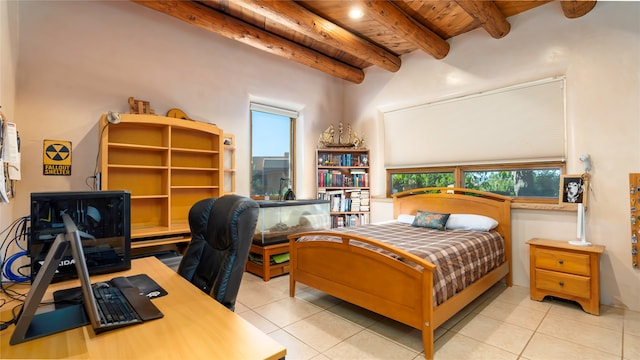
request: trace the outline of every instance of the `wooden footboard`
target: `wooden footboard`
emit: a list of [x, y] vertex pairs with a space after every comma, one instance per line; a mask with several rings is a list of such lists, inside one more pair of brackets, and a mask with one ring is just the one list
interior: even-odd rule
[[[308, 232], [290, 236], [290, 296], [295, 296], [295, 283], [300, 282], [354, 304], [413, 327], [422, 331], [426, 350], [433, 345], [433, 328], [430, 324], [433, 311], [433, 277], [432, 272], [435, 266], [429, 262], [411, 254], [377, 241], [354, 235], [340, 234], [329, 232]], [[353, 241], [359, 241], [373, 245], [386, 250], [418, 265], [420, 269], [381, 253], [352, 244]], [[304, 236], [319, 236], [330, 237], [336, 241], [319, 240], [296, 242], [298, 238]]]

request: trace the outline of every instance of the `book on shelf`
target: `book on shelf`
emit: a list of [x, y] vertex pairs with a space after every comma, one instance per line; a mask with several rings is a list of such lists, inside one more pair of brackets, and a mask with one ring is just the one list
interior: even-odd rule
[[351, 201], [350, 211], [355, 212], [361, 211], [361, 204], [359, 198], [352, 198]]
[[318, 166], [340, 166], [344, 167], [355, 166], [361, 166], [367, 163], [369, 161], [364, 159], [367, 157], [365, 155], [346, 153], [342, 154], [324, 153], [318, 153]]
[[337, 212], [341, 211], [341, 205], [344, 201], [344, 190], [327, 190], [323, 188], [319, 188], [317, 192], [317, 198], [320, 200], [330, 200], [330, 212]]
[[334, 196], [332, 199], [331, 211], [334, 212], [339, 212], [340, 210], [340, 199], [338, 196]]
[[340, 187], [345, 186], [345, 182], [351, 181], [350, 177], [345, 176], [343, 173], [337, 170], [319, 169], [317, 176], [317, 185], [320, 187]]
[[361, 190], [362, 189], [359, 188], [355, 189], [349, 189], [345, 191], [349, 194], [348, 203], [348, 211], [354, 212], [361, 211], [360, 209], [361, 201], [360, 196]]
[[[272, 255], [269, 260], [270, 265], [280, 264], [289, 261], [290, 256], [288, 252], [287, 253]], [[261, 265], [263, 264], [264, 260], [264, 258], [262, 254], [254, 253], [250, 252], [248, 256], [248, 260], [256, 264]]]
[[343, 227], [347, 227], [358, 226], [362, 225], [369, 224], [369, 214], [364, 213], [362, 214], [354, 214], [336, 215], [332, 215], [331, 218], [332, 227], [334, 228]]
[[366, 206], [368, 210], [368, 208], [370, 200], [370, 195], [368, 190], [362, 190], [360, 194], [360, 202], [362, 211], [369, 211], [367, 210], [362, 209], [362, 206]]
[[360, 188], [331, 190], [326, 188], [319, 188], [317, 192], [317, 198], [323, 200], [330, 200], [330, 212], [365, 212], [370, 211], [370, 206], [369, 191]]

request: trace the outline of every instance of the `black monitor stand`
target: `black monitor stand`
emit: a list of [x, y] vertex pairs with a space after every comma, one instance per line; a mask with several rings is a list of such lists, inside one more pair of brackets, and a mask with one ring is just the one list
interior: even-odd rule
[[10, 344], [13, 345], [89, 324], [89, 320], [82, 303], [40, 313], [36, 313], [43, 297], [48, 287], [52, 280], [60, 260], [69, 246], [69, 242], [64, 234], [59, 234], [56, 238], [40, 270], [35, 277], [20, 314], [14, 331], [10, 340]]

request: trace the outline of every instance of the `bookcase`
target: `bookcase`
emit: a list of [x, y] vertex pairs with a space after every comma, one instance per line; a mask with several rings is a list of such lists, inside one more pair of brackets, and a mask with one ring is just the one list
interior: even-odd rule
[[317, 199], [330, 200], [331, 228], [362, 225], [370, 222], [370, 195], [369, 172], [369, 151], [365, 149], [341, 148], [327, 148], [325, 149], [317, 149], [316, 159], [317, 169]]
[[236, 170], [235, 153], [236, 147], [235, 136], [231, 134], [225, 133], [224, 136], [224, 153], [223, 151], [224, 159], [224, 194], [236, 194]]
[[102, 116], [100, 124], [100, 145], [99, 160], [101, 176], [101, 190], [128, 190], [131, 194], [131, 224], [132, 254], [143, 253], [145, 248], [168, 246], [184, 247], [191, 239], [188, 221], [188, 212], [194, 203], [204, 198], [222, 196], [224, 191], [223, 131], [213, 124], [146, 114], [122, 114], [120, 123], [115, 124], [109, 123], [106, 115]]

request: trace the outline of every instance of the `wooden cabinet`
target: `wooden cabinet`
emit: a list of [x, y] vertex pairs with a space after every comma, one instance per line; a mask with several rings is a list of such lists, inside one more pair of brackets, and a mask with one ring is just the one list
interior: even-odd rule
[[131, 222], [132, 254], [135, 249], [172, 244], [184, 244], [190, 242], [190, 231], [188, 223], [188, 213], [192, 205], [202, 198], [222, 196], [223, 192], [223, 132], [215, 125], [187, 120], [144, 114], [122, 114], [120, 123], [114, 124], [109, 123], [105, 114], [101, 120], [100, 158], [101, 190], [127, 190], [131, 192]]
[[599, 255], [604, 252], [605, 247], [600, 245], [582, 246], [576, 246], [563, 241], [534, 238], [527, 242], [530, 246], [530, 293], [531, 299], [541, 301], [546, 296], [553, 296], [569, 300], [575, 301], [581, 305], [584, 311], [599, 316]]
[[337, 148], [317, 149], [316, 163], [317, 167], [317, 198], [331, 201], [331, 218], [332, 228], [361, 225], [369, 223], [370, 215], [369, 153], [367, 149]]
[[[289, 273], [289, 261], [288, 257], [289, 249], [289, 242], [263, 246], [256, 244], [251, 244], [249, 260], [247, 262], [245, 270], [251, 273], [262, 277], [265, 282], [270, 280], [273, 277]], [[282, 259], [276, 259], [278, 255], [283, 255]]]

